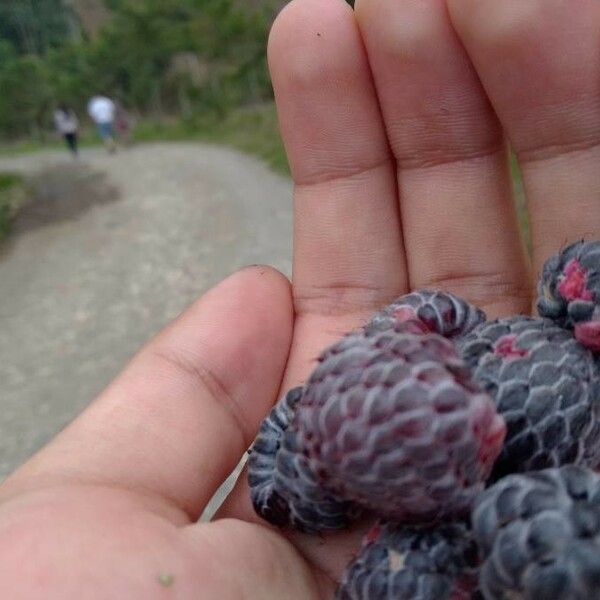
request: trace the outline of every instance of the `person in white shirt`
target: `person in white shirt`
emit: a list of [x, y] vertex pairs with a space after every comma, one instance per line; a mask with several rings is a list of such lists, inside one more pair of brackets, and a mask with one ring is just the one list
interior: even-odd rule
[[77, 117], [73, 110], [69, 108], [65, 105], [61, 104], [54, 113], [54, 121], [57, 132], [65, 139], [67, 146], [74, 156], [78, 156], [78, 129], [79, 125]]
[[88, 113], [96, 125], [99, 134], [109, 152], [114, 152], [116, 148], [114, 134], [114, 123], [116, 111], [116, 105], [112, 100], [104, 96], [94, 96], [90, 101], [88, 105]]

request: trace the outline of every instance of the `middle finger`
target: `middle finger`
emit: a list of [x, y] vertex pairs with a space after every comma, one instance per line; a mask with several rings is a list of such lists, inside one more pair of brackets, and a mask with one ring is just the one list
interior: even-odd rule
[[366, 46], [391, 147], [397, 162], [402, 221], [411, 288], [441, 287], [466, 297], [486, 309], [491, 316], [529, 310], [529, 296], [527, 271], [512, 198], [512, 188], [502, 130], [473, 68], [450, 23], [445, 3], [439, 0], [361, 0], [356, 3], [357, 18]]

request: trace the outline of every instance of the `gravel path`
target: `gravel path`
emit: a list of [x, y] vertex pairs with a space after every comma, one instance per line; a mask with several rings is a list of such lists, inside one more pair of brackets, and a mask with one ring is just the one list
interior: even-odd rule
[[289, 275], [291, 255], [291, 187], [288, 180], [274, 174], [256, 160], [231, 150], [196, 144], [155, 144], [139, 146], [110, 157], [99, 149], [85, 151], [79, 162], [71, 161], [62, 151], [0, 159], [0, 170], [16, 170], [31, 176], [34, 200], [21, 215], [8, 242], [0, 250], [0, 479], [34, 452], [70, 420], [117, 374], [125, 362], [143, 343], [201, 293], [234, 270], [246, 264], [272, 264]]

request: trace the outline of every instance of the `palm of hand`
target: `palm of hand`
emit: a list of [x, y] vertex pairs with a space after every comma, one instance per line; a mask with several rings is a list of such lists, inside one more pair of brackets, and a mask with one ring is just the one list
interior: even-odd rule
[[321, 539], [277, 532], [259, 523], [251, 508], [243, 479], [212, 524], [195, 523], [214, 491], [250, 444], [260, 422], [279, 393], [303, 380], [320, 350], [387, 302], [411, 288], [442, 287], [463, 296], [495, 315], [528, 311], [532, 298], [530, 270], [519, 239], [505, 149], [506, 135], [520, 158], [529, 205], [533, 248], [532, 273], [565, 242], [600, 233], [600, 100], [598, 40], [600, 7], [595, 0], [577, 0], [575, 7], [560, 0], [492, 0], [404, 1], [361, 0], [354, 15], [342, 0], [296, 0], [280, 15], [271, 37], [270, 59], [282, 129], [296, 185], [294, 286], [269, 269], [248, 268], [220, 284], [145, 348], [111, 387], [75, 423], [3, 485], [0, 509], [0, 566], [9, 598], [327, 598], [357, 545], [360, 530]]

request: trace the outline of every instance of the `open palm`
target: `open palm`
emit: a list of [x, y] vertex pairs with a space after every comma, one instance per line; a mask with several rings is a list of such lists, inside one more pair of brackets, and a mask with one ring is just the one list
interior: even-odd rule
[[[277, 19], [270, 41], [270, 60], [282, 129], [295, 183], [295, 249], [293, 285], [269, 268], [246, 268], [214, 288], [145, 348], [104, 394], [52, 443], [4, 483], [0, 491], [0, 597], [5, 598], [135, 598], [306, 599], [331, 597], [337, 576], [356, 548], [360, 530], [324, 538], [279, 532], [259, 522], [252, 511], [244, 478], [211, 524], [196, 522], [212, 495], [250, 445], [260, 422], [281, 392], [303, 380], [320, 350], [387, 302], [413, 288], [443, 288], [465, 297], [494, 315], [530, 311], [533, 277], [546, 257], [571, 239], [600, 237], [600, 3], [590, 0], [359, 0], [354, 13], [342, 0], [294, 0]], [[530, 267], [519, 236], [507, 156], [507, 139], [519, 158], [529, 205], [533, 253]]]

